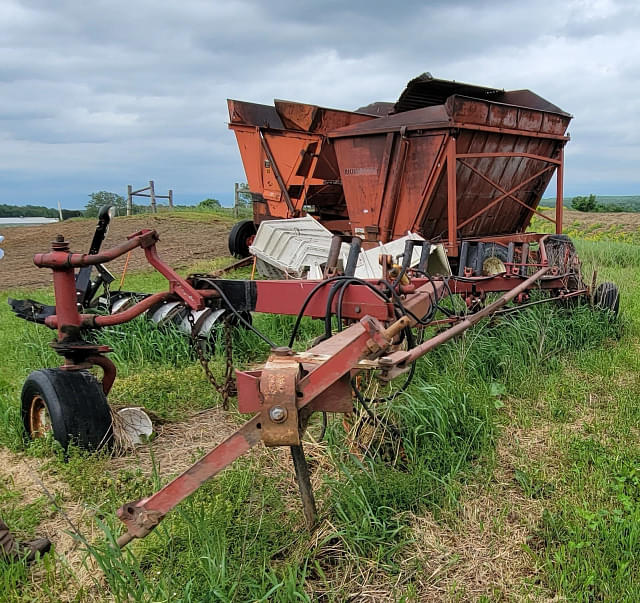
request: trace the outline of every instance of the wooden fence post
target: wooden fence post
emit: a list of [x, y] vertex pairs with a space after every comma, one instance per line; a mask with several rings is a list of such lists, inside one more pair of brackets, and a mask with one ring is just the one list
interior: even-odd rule
[[150, 182], [149, 180], [149, 187], [151, 203], [152, 211], [153, 213], [157, 213], [156, 198], [155, 199], [154, 183], [152, 179]]

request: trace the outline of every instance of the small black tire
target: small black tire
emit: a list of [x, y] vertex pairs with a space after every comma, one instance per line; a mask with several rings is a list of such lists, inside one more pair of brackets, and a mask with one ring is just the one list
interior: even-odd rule
[[231, 255], [235, 257], [242, 258], [249, 256], [249, 248], [252, 239], [255, 235], [257, 231], [256, 227], [252, 220], [247, 219], [236, 223], [232, 228], [229, 235], [228, 246]]
[[619, 290], [616, 284], [612, 282], [602, 282], [596, 289], [593, 298], [593, 306], [599, 309], [611, 311], [614, 315], [618, 315], [619, 309], [620, 297]]
[[49, 431], [66, 451], [71, 442], [81, 448], [89, 450], [97, 450], [103, 447], [111, 448], [113, 438], [113, 431], [111, 413], [101, 384], [88, 371], [67, 371], [60, 369], [43, 369], [32, 372], [25, 381], [21, 394], [23, 424], [28, 435], [32, 439], [45, 436]]

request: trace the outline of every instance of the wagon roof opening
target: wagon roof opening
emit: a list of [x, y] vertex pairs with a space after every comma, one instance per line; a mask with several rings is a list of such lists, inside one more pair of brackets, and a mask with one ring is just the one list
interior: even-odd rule
[[566, 112], [529, 90], [520, 90], [510, 91], [449, 80], [438, 79], [426, 72], [408, 82], [406, 87], [389, 113], [401, 113], [417, 109], [444, 104], [449, 97], [456, 95], [529, 108], [569, 116]]

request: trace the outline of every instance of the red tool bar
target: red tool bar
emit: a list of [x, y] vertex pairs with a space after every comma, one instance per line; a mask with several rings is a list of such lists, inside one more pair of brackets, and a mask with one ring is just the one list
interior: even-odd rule
[[154, 245], [158, 238], [156, 230], [143, 230], [130, 236], [128, 241], [98, 254], [88, 254], [72, 253], [62, 250], [54, 250], [48, 253], [42, 253], [34, 255], [34, 264], [39, 267], [44, 267], [54, 269], [61, 269], [83, 267], [106, 263], [138, 247], [144, 247], [148, 245]]
[[405, 365], [411, 363], [427, 353], [434, 348], [441, 344], [454, 338], [466, 330], [474, 325], [483, 318], [491, 314], [529, 288], [550, 270], [550, 267], [544, 267], [536, 272], [536, 273], [506, 293], [494, 302], [443, 332], [415, 347], [404, 355], [402, 364]]
[[[308, 296], [314, 288], [320, 281], [275, 280], [273, 281], [255, 281], [257, 296], [255, 308], [255, 312], [280, 314], [297, 315]], [[350, 284], [343, 297], [342, 314], [345, 318], [358, 319], [368, 315], [383, 321], [394, 320], [393, 306], [385, 302], [382, 298], [367, 287], [354, 284]], [[311, 317], [320, 318], [325, 316], [327, 299], [333, 283], [329, 280], [313, 297], [306, 308], [304, 314]], [[337, 309], [337, 295], [335, 295], [331, 310], [335, 313]], [[368, 281], [374, 286], [378, 281]]]
[[202, 295], [189, 284], [186, 280], [181, 277], [168, 265], [159, 258], [155, 244], [144, 248], [146, 258], [149, 263], [169, 281], [170, 287], [170, 291], [177, 294], [192, 310], [202, 310], [204, 307], [204, 299]]
[[[160, 292], [147, 297], [128, 309], [112, 315], [78, 314], [80, 321], [78, 325], [89, 328], [112, 326], [125, 323], [140, 315], [156, 304], [159, 303], [172, 296], [172, 292]], [[62, 317], [57, 302], [56, 307], [57, 314], [50, 316], [45, 319], [45, 325], [54, 329], [62, 325], [70, 323]], [[56, 291], [56, 300], [59, 299]], [[75, 280], [74, 282], [74, 294], [75, 292]]]
[[[343, 375], [348, 374], [358, 361], [369, 353], [369, 349], [367, 345], [371, 338], [371, 333], [362, 323], [358, 322], [308, 350], [309, 354], [325, 355], [327, 359], [299, 381], [299, 390], [303, 395], [298, 401], [298, 408], [302, 408], [310, 403], [318, 396], [323, 393], [332, 385], [341, 379]], [[363, 321], [372, 320], [366, 317]], [[382, 330], [381, 324], [378, 329]]]

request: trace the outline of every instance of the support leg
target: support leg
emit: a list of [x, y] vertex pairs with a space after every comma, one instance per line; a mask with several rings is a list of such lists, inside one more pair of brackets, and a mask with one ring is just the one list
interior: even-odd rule
[[315, 525], [317, 521], [317, 513], [315, 501], [310, 479], [309, 469], [304, 454], [302, 445], [295, 445], [290, 447], [297, 481], [303, 506], [303, 510], [308, 529], [312, 529]]

